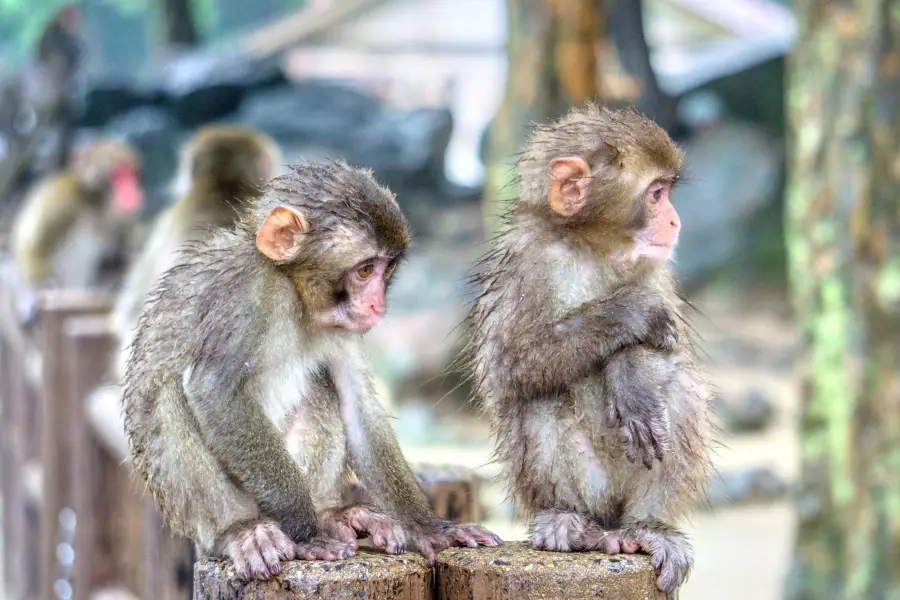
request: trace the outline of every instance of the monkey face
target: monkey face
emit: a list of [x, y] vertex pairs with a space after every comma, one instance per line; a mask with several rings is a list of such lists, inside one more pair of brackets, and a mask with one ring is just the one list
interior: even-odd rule
[[352, 333], [361, 334], [366, 333], [379, 322], [385, 311], [386, 305], [385, 297], [388, 281], [396, 268], [397, 260], [384, 257], [377, 257], [355, 265], [352, 269], [348, 270], [339, 286], [334, 305], [320, 316], [320, 323], [327, 327], [344, 329]]
[[653, 260], [664, 261], [669, 259], [677, 243], [681, 223], [677, 212], [670, 199], [672, 183], [668, 181], [655, 181], [645, 190], [639, 201], [644, 203], [647, 208], [648, 224], [635, 235], [635, 249], [636, 257], [642, 256]]
[[287, 188], [282, 188], [278, 178], [273, 181], [272, 192], [259, 201], [265, 206], [269, 199], [281, 202], [268, 211], [257, 231], [256, 248], [290, 277], [310, 325], [362, 335], [380, 322], [386, 308], [386, 293], [392, 274], [410, 244], [406, 222], [393, 195], [374, 184], [369, 175], [357, 174], [344, 165], [334, 165], [294, 170], [301, 179]]

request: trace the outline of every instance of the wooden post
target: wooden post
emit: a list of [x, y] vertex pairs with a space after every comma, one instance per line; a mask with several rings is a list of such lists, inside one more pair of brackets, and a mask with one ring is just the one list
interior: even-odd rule
[[253, 598], [257, 600], [300, 600], [324, 598], [378, 600], [433, 600], [433, 584], [431, 571], [422, 556], [410, 552], [400, 555], [392, 555], [361, 548], [356, 557], [339, 561], [291, 561], [282, 564], [283, 570], [281, 576], [265, 581], [242, 581], [235, 578], [233, 563], [205, 559], [196, 563], [194, 571], [194, 600], [224, 600], [244, 598]]
[[40, 599], [45, 600], [55, 598], [54, 583], [61, 574], [58, 569], [57, 552], [60, 512], [72, 502], [69, 459], [73, 454], [73, 431], [70, 427], [76, 405], [81, 406], [81, 398], [73, 401], [67, 380], [69, 374], [64, 349], [64, 322], [71, 316], [102, 313], [109, 310], [112, 301], [106, 293], [76, 290], [58, 290], [43, 294], [40, 300], [39, 317], [42, 362], [41, 366], [40, 415], [41, 443], [41, 480], [42, 486], [39, 533], [40, 537]]
[[[431, 509], [440, 517], [459, 523], [479, 522], [481, 515], [479, 495], [478, 475], [470, 469], [453, 465], [447, 466], [428, 464], [412, 465], [413, 471], [428, 500]], [[358, 481], [350, 484], [343, 494], [343, 501], [347, 504], [374, 501]]]
[[657, 574], [647, 555], [624, 555], [610, 556], [595, 552], [578, 552], [566, 553], [535, 551], [526, 542], [509, 542], [495, 548], [455, 548], [443, 551], [436, 560], [438, 600], [544, 600], [552, 598], [571, 600], [664, 600], [667, 596], [656, 588]]
[[26, 460], [26, 429], [25, 392], [21, 358], [3, 337], [0, 341], [0, 405], [0, 457], [2, 469], [0, 483], [3, 496], [3, 510], [2, 533], [4, 545], [3, 579], [6, 592], [10, 598], [26, 597], [27, 580], [24, 570], [27, 563], [26, 519], [27, 510], [22, 478], [22, 468]]
[[95, 590], [114, 582], [116, 574], [114, 567], [115, 559], [109, 545], [103, 544], [100, 533], [102, 523], [110, 517], [102, 510], [109, 507], [109, 502], [99, 502], [99, 496], [113, 493], [104, 483], [105, 458], [103, 449], [94, 440], [81, 400], [103, 378], [111, 355], [115, 348], [116, 341], [107, 317], [72, 317], [64, 325], [64, 344], [62, 350], [70, 359], [67, 365], [70, 396], [75, 404], [69, 425], [73, 443], [73, 450], [69, 458], [73, 480], [71, 505], [77, 518], [74, 545], [73, 600], [87, 600]]

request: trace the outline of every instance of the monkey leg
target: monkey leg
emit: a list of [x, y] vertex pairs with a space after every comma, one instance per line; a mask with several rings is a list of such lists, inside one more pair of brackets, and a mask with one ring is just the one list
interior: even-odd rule
[[673, 369], [671, 360], [660, 352], [643, 346], [633, 346], [620, 351], [611, 356], [602, 372], [606, 399], [604, 410], [603, 424], [607, 427], [620, 429], [627, 459], [633, 463], [639, 461], [648, 469], [652, 468], [654, 460], [663, 461], [669, 447], [671, 438], [671, 421], [669, 411], [669, 399]]
[[218, 538], [215, 547], [216, 554], [229, 558], [234, 562], [236, 573], [241, 579], [267, 579], [281, 572], [281, 561], [295, 558], [295, 544], [278, 526], [274, 521], [258, 520], [236, 524]]
[[371, 505], [365, 504], [356, 504], [337, 509], [326, 510], [319, 515], [319, 527], [322, 532], [345, 543], [351, 544], [356, 547], [356, 540], [371, 536], [373, 545], [377, 548], [381, 548], [390, 554], [399, 554], [405, 552], [406, 538], [403, 528], [399, 522]]

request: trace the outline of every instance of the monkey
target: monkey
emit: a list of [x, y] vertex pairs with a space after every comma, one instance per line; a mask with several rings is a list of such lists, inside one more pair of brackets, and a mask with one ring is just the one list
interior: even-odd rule
[[[353, 168], [342, 161], [304, 161], [270, 182], [263, 194], [251, 200], [232, 229], [218, 229], [208, 238], [183, 244], [175, 264], [162, 275], [143, 306], [126, 365], [123, 398], [124, 425], [135, 471], [142, 478], [172, 531], [193, 540], [199, 554], [230, 558], [242, 578], [267, 578], [280, 571], [280, 560], [296, 558], [331, 560], [355, 554], [358, 536], [371, 535], [374, 546], [393, 554], [413, 549], [433, 563], [436, 553], [452, 545], [498, 545], [500, 538], [475, 524], [454, 524], [435, 515], [403, 456], [383, 409], [375, 396], [369, 367], [361, 349], [360, 337], [377, 324], [386, 310], [385, 295], [394, 273], [410, 247], [408, 224], [393, 194], [374, 180], [370, 171]], [[358, 476], [379, 507], [328, 505], [340, 496], [344, 480]], [[298, 420], [307, 431], [295, 461], [289, 454], [284, 434]]]
[[141, 162], [139, 156], [127, 143], [111, 138], [102, 138], [90, 142], [75, 151], [69, 168], [40, 180], [29, 192], [14, 220], [11, 238], [11, 247], [13, 258], [25, 281], [32, 286], [52, 285], [83, 288], [101, 284], [104, 276], [103, 262], [119, 251], [143, 203], [143, 194], [139, 179]]
[[518, 196], [505, 211], [505, 227], [476, 268], [473, 280], [478, 289], [467, 318], [469, 344], [464, 359], [476, 403], [491, 421], [495, 450], [511, 495], [529, 515], [529, 536], [533, 548], [555, 551], [647, 552], [658, 571], [657, 587], [672, 594], [689, 576], [694, 552], [686, 536], [672, 525], [704, 491], [710, 468], [711, 424], [709, 402], [669, 265], [681, 223], [669, 196], [683, 169], [683, 154], [661, 128], [634, 109], [613, 110], [590, 102], [555, 121], [535, 127], [517, 165]]
[[119, 341], [119, 359], [113, 366], [114, 381], [121, 381], [133, 330], [145, 297], [158, 278], [173, 263], [178, 249], [183, 243], [202, 237], [211, 229], [230, 226], [235, 222], [248, 198], [261, 194], [263, 185], [275, 175], [281, 161], [280, 150], [271, 138], [250, 128], [220, 124], [202, 127], [182, 148], [179, 179], [189, 182], [187, 191], [157, 218], [145, 245], [138, 258], [127, 271], [113, 311], [113, 326]]
[[40, 37], [35, 51], [33, 71], [30, 82], [39, 120], [58, 127], [59, 138], [51, 167], [55, 169], [62, 169], [71, 148], [71, 142], [77, 116], [73, 95], [76, 77], [82, 65], [83, 51], [79, 37], [82, 13], [76, 5], [68, 4], [61, 7], [45, 27]]

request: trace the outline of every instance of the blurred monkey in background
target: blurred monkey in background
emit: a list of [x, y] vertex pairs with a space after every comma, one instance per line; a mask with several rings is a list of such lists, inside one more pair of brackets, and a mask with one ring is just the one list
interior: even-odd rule
[[172, 266], [179, 248], [183, 243], [200, 239], [213, 228], [230, 227], [241, 216], [245, 201], [259, 195], [264, 185], [280, 171], [281, 153], [274, 141], [267, 136], [250, 128], [217, 124], [201, 128], [183, 147], [179, 179], [187, 183], [187, 190], [159, 216], [139, 257], [129, 270], [117, 300], [114, 313], [114, 327], [119, 339], [120, 351], [113, 373], [117, 382], [124, 373], [124, 363], [136, 323], [146, 297], [162, 273]]

